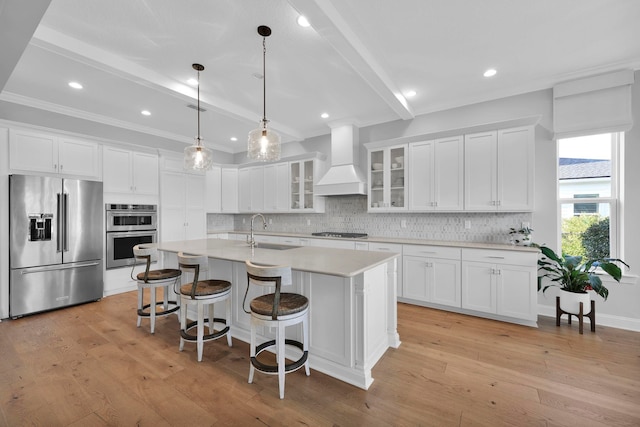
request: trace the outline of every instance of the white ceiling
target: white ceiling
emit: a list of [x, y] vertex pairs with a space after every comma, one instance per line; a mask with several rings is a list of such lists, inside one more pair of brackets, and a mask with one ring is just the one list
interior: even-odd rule
[[[351, 122], [361, 127], [396, 120], [408, 120], [421, 114], [552, 87], [556, 82], [623, 68], [640, 69], [640, 0], [245, 0], [50, 0], [13, 0], [0, 0], [0, 22], [24, 23], [0, 31], [0, 54], [11, 62], [11, 50], [24, 49], [22, 55], [15, 56], [13, 72], [0, 69], [0, 102], [0, 118], [108, 137], [131, 138], [152, 144], [157, 140], [177, 150], [192, 142], [196, 132], [196, 111], [186, 106], [195, 103], [195, 89], [185, 82], [197, 75], [190, 65], [196, 61], [206, 68], [201, 74], [202, 134], [207, 145], [233, 154], [246, 150], [246, 134], [257, 125], [262, 113], [262, 81], [253, 75], [262, 71], [262, 38], [255, 32], [258, 25], [268, 25], [274, 33], [267, 40], [267, 117], [286, 142], [329, 133], [332, 124]], [[307, 16], [313, 27], [303, 28], [295, 23], [299, 12]], [[85, 85], [82, 91], [70, 89], [66, 84], [73, 79]], [[499, 70], [493, 79], [481, 76], [488, 67]], [[399, 94], [412, 88], [418, 95], [404, 100]], [[150, 118], [140, 115], [142, 108], [152, 112]], [[324, 112], [331, 114], [327, 120], [319, 116]], [[29, 25], [37, 28], [31, 37]]]

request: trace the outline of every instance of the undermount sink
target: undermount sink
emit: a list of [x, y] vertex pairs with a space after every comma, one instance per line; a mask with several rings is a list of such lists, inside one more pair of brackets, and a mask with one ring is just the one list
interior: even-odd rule
[[272, 243], [266, 243], [258, 242], [255, 247], [259, 249], [283, 250], [286, 250], [298, 248], [301, 246], [288, 245]]

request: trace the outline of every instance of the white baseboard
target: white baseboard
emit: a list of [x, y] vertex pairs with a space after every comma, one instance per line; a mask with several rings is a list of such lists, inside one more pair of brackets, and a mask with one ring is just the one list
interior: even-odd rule
[[[631, 318], [606, 314], [600, 314], [596, 309], [596, 326], [600, 325], [639, 332], [640, 332], [640, 319]], [[556, 314], [555, 306], [544, 305], [538, 304], [538, 314], [542, 316], [551, 317], [555, 318]]]
[[109, 296], [127, 292], [132, 291], [137, 289], [137, 285], [135, 282], [131, 285], [128, 285], [116, 288], [106, 289], [105, 289], [103, 293], [104, 297], [108, 297]]

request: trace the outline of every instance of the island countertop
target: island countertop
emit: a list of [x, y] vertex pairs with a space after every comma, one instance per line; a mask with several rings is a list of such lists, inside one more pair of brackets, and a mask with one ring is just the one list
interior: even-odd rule
[[295, 270], [344, 277], [353, 277], [371, 268], [389, 261], [400, 255], [389, 252], [376, 252], [306, 246], [294, 247], [285, 250], [256, 247], [252, 249], [243, 241], [210, 238], [208, 239], [162, 242], [155, 244], [159, 250], [171, 252], [183, 252], [191, 254], [205, 255], [211, 258], [242, 262], [246, 260], [269, 265], [286, 265]]

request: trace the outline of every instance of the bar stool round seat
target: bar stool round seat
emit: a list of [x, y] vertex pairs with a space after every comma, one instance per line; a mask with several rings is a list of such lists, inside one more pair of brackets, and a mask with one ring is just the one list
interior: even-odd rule
[[[169, 315], [181, 309], [176, 300], [169, 300], [169, 287], [177, 284], [182, 272], [178, 269], [163, 269], [151, 270], [151, 263], [157, 261], [158, 257], [157, 249], [143, 245], [137, 245], [133, 247], [134, 257], [136, 261], [141, 260], [145, 261], [145, 270], [134, 275], [135, 267], [140, 264], [134, 263], [131, 274], [132, 279], [137, 281], [138, 289], [137, 327], [141, 326], [142, 318], [150, 318], [150, 331], [153, 335], [155, 331], [156, 318]], [[160, 287], [163, 291], [163, 300], [157, 302], [156, 289]], [[150, 300], [149, 304], [144, 304], [144, 289], [150, 289], [149, 301]], [[156, 307], [162, 305], [162, 310], [158, 311]]]
[[[208, 257], [203, 255], [189, 255], [179, 252], [178, 257], [179, 268], [184, 272], [193, 273], [193, 281], [182, 285], [179, 290], [181, 304], [180, 323], [181, 327], [179, 351], [183, 351], [185, 342], [197, 342], [197, 361], [202, 361], [203, 348], [204, 342], [214, 340], [226, 335], [228, 347], [232, 347], [232, 339], [229, 325], [231, 317], [231, 282], [218, 279], [201, 279], [201, 275], [208, 273]], [[214, 313], [214, 303], [225, 301], [226, 318], [215, 318]], [[187, 322], [187, 313], [189, 305], [196, 305], [196, 321]], [[208, 334], [204, 334], [204, 324], [208, 325]], [[205, 309], [208, 309], [208, 317], [204, 317]], [[196, 334], [189, 332], [196, 327]], [[216, 324], [220, 326], [218, 330], [215, 329]]]
[[[251, 314], [250, 351], [250, 369], [248, 382], [252, 384], [255, 371], [278, 376], [279, 382], [279, 393], [280, 399], [284, 399], [285, 381], [285, 374], [292, 372], [304, 366], [306, 375], [310, 375], [308, 359], [309, 311], [309, 299], [301, 294], [281, 292], [281, 286], [292, 285], [291, 267], [256, 265], [247, 260], [246, 264], [248, 283], [247, 294], [250, 285], [275, 287], [275, 292], [259, 296], [251, 300], [249, 313]], [[257, 345], [256, 333], [259, 325], [276, 329], [276, 338]], [[302, 323], [303, 342], [286, 338], [285, 333], [285, 327]], [[275, 349], [277, 363], [273, 365], [258, 360], [258, 354], [272, 347]], [[293, 346], [301, 351], [301, 356], [293, 362], [285, 363], [285, 346]]]

